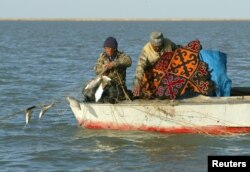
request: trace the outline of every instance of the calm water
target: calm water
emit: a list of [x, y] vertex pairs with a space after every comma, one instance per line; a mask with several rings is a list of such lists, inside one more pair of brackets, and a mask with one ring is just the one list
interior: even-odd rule
[[[250, 155], [250, 135], [224, 136], [192, 135], [170, 135], [154, 133], [137, 132], [101, 131], [83, 129], [77, 126], [75, 119], [65, 100], [65, 96], [70, 95], [80, 99], [82, 87], [89, 79], [94, 77], [93, 67], [99, 55], [102, 51], [102, 43], [107, 36], [115, 36], [119, 43], [119, 49], [124, 51], [132, 57], [134, 65], [128, 70], [127, 81], [128, 88], [132, 89], [133, 76], [137, 62], [137, 58], [143, 45], [147, 42], [151, 31], [161, 31], [169, 38], [178, 44], [185, 44], [194, 39], [198, 38], [201, 42], [204, 49], [220, 50], [228, 54], [228, 74], [234, 86], [250, 86], [250, 22], [0, 22], [0, 126], [0, 171], [125, 171], [191, 171], [196, 172], [207, 171], [207, 155]], [[34, 111], [31, 122], [28, 126], [25, 126], [25, 118], [23, 113], [15, 113], [32, 105], [45, 104], [52, 101], [58, 101], [55, 107], [46, 113], [45, 117], [41, 120], [38, 119], [39, 109]]]

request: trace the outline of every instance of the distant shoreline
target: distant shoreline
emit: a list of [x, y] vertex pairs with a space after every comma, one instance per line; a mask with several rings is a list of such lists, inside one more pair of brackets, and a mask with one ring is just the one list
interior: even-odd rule
[[99, 21], [115, 21], [120, 22], [141, 21], [151, 22], [172, 21], [250, 21], [250, 18], [241, 19], [237, 19], [231, 18], [233, 19], [225, 18], [0, 18], [0, 21], [84, 21], [94, 21], [92, 22]]

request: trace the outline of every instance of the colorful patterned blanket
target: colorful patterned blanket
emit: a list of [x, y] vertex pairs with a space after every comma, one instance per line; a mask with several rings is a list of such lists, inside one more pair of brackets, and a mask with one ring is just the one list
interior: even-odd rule
[[214, 85], [211, 79], [210, 73], [208, 70], [208, 65], [200, 60], [199, 53], [201, 46], [200, 41], [196, 40], [189, 43], [185, 46], [177, 49], [173, 52], [169, 52], [162, 55], [155, 65], [150, 68], [146, 69], [142, 80], [142, 84], [141, 88], [142, 92], [142, 97], [147, 98], [153, 98], [157, 97], [161, 99], [175, 99], [187, 93], [192, 92], [205, 95], [209, 95], [213, 94], [214, 90]]

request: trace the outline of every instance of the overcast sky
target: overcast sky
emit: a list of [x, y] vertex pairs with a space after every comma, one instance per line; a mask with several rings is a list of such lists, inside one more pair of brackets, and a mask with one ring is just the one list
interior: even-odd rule
[[0, 0], [0, 18], [213, 18], [246, 19], [250, 19], [250, 0]]

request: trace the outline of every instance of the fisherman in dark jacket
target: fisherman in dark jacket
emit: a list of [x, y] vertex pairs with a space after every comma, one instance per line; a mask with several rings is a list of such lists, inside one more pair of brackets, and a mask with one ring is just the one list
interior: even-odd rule
[[105, 100], [105, 97], [109, 99], [108, 101], [117, 102], [120, 100], [124, 100], [130, 96], [128, 96], [129, 94], [126, 85], [126, 69], [131, 66], [132, 62], [131, 58], [129, 56], [122, 52], [118, 51], [118, 45], [117, 40], [113, 37], [108, 37], [104, 42], [103, 46], [104, 48], [104, 52], [100, 54], [95, 67], [95, 71], [97, 75], [105, 75], [112, 79], [112, 83], [108, 90], [105, 91], [103, 95], [103, 96]]

